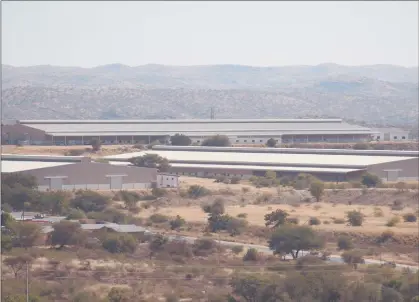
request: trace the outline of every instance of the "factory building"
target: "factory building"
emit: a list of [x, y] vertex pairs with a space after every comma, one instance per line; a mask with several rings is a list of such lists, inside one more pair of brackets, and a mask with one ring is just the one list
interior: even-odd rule
[[158, 140], [163, 144], [169, 143], [170, 137], [176, 134], [182, 134], [190, 137], [194, 144], [199, 144], [208, 137], [219, 134], [228, 136], [232, 144], [243, 145], [264, 145], [271, 137], [280, 144], [320, 142], [353, 142], [368, 141], [372, 139], [374, 133], [371, 129], [346, 123], [339, 119], [247, 119], [194, 120], [21, 120], [13, 124], [2, 125], [2, 144], [68, 145], [89, 145], [93, 139], [98, 139], [104, 144], [147, 144]]
[[2, 155], [2, 159], [1, 168], [2, 174], [9, 173], [22, 173], [31, 175], [36, 178], [38, 185], [38, 189], [42, 191], [51, 190], [76, 190], [80, 189], [99, 190], [145, 189], [154, 187], [178, 187], [178, 176], [166, 173], [160, 173], [154, 168], [147, 168], [131, 166], [111, 165], [107, 163], [92, 162], [89, 158], [77, 157], [55, 156], [37, 156], [15, 155]]
[[234, 176], [244, 179], [254, 176], [264, 175], [267, 171], [275, 171], [278, 177], [294, 177], [300, 173], [309, 173], [325, 181], [340, 182], [360, 179], [364, 173], [369, 172], [377, 175], [385, 181], [406, 181], [419, 179], [419, 153], [414, 151], [339, 150], [317, 149], [260, 148], [216, 147], [194, 147], [156, 146], [151, 150], [104, 157], [112, 164], [129, 165], [130, 158], [147, 154], [155, 154], [167, 158], [171, 165], [171, 172], [180, 175], [195, 176], [199, 177]]

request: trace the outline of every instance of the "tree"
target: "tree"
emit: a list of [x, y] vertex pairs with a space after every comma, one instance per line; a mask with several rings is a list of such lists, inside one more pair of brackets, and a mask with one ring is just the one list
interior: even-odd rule
[[378, 185], [382, 183], [381, 179], [376, 175], [368, 173], [367, 173], [362, 176], [362, 178], [361, 183], [369, 188], [378, 186]]
[[353, 147], [354, 150], [369, 150], [370, 148], [370, 146], [366, 143], [356, 143]]
[[103, 248], [110, 252], [111, 253], [133, 253], [137, 247], [137, 243], [135, 239], [132, 235], [128, 234], [115, 234], [111, 233], [103, 242], [102, 244]]
[[286, 302], [292, 301], [286, 297], [289, 296], [281, 290], [281, 282], [275, 278], [274, 279], [257, 275], [247, 275], [233, 277], [230, 283], [233, 289], [233, 293], [243, 298], [247, 302]]
[[274, 148], [276, 146], [277, 142], [274, 138], [270, 138], [267, 142], [266, 145], [269, 147]]
[[86, 217], [86, 215], [82, 210], [78, 209], [71, 209], [69, 214], [67, 216], [67, 220], [76, 220], [85, 219]]
[[95, 152], [99, 151], [101, 148], [101, 141], [98, 139], [96, 138], [91, 141], [92, 150]]
[[1, 215], [1, 226], [3, 226], [7, 228], [11, 228], [10, 227], [13, 223], [15, 221], [11, 214], [10, 214], [6, 212], [2, 212]]
[[286, 211], [279, 209], [277, 210], [265, 215], [264, 218], [266, 227], [267, 226], [271, 226], [271, 224], [273, 228], [276, 228], [280, 226], [285, 224], [289, 215]]
[[276, 179], [277, 175], [275, 171], [268, 171], [265, 173], [265, 177], [269, 179]]
[[164, 246], [167, 244], [168, 240], [168, 238], [160, 234], [158, 234], [154, 236], [153, 237], [149, 243], [150, 257], [150, 258], [157, 252], [163, 250]]
[[1, 253], [7, 252], [11, 250], [13, 246], [12, 243], [12, 239], [10, 235], [2, 234], [1, 237]]
[[31, 264], [33, 260], [29, 255], [23, 255], [19, 256], [16, 256], [8, 257], [2, 261], [7, 266], [13, 271], [15, 278], [19, 278], [18, 277], [19, 272], [23, 270], [26, 266]]
[[171, 136], [170, 140], [172, 145], [175, 146], [187, 146], [191, 145], [192, 141], [188, 136], [181, 134], [176, 134], [173, 136]]
[[76, 197], [70, 201], [72, 208], [77, 208], [82, 210], [85, 212], [92, 212], [90, 211], [101, 212], [106, 208], [110, 201], [109, 197], [105, 196], [93, 191], [87, 190], [82, 191], [78, 191], [75, 196]]
[[231, 145], [230, 141], [228, 137], [224, 135], [215, 135], [210, 137], [209, 137], [203, 141], [201, 145], [204, 146], [227, 147]]
[[41, 196], [40, 205], [39, 210], [50, 213], [54, 215], [62, 215], [67, 212], [70, 205], [70, 201], [72, 196], [69, 192], [63, 191], [52, 191], [48, 192], [44, 192]]
[[320, 181], [315, 181], [310, 184], [310, 192], [313, 197], [315, 197], [316, 201], [319, 202], [324, 193], [324, 183]]
[[7, 186], [11, 188], [13, 188], [21, 186], [30, 189], [34, 189], [38, 186], [36, 178], [33, 175], [21, 173], [10, 173], [2, 175], [2, 186]]
[[353, 243], [351, 237], [344, 235], [343, 235], [338, 238], [337, 245], [339, 250], [349, 250], [353, 249]]
[[84, 239], [84, 234], [81, 227], [80, 223], [63, 220], [52, 225], [53, 229], [50, 235], [51, 245], [58, 245], [60, 249], [67, 245], [71, 245], [80, 244]]
[[39, 242], [42, 237], [42, 230], [39, 224], [28, 222], [14, 222], [11, 226], [12, 233], [14, 234], [16, 244], [21, 247], [28, 248], [34, 246], [38, 242]]
[[352, 226], [361, 226], [364, 220], [364, 216], [361, 212], [356, 210], [353, 210], [346, 213], [348, 224], [350, 224]]
[[145, 154], [145, 155], [137, 157], [131, 158], [129, 161], [134, 165], [138, 167], [155, 168], [159, 170], [161, 172], [167, 172], [169, 171], [171, 167], [169, 162], [167, 158], [162, 157], [156, 154]]
[[170, 225], [172, 230], [177, 230], [185, 224], [186, 222], [183, 218], [178, 215], [177, 214], [176, 218], [170, 221]]
[[346, 264], [349, 264], [354, 266], [354, 268], [356, 268], [358, 264], [366, 263], [365, 262], [363, 258], [364, 254], [362, 251], [358, 250], [351, 250], [349, 251], [345, 251], [341, 256], [343, 260]]
[[268, 241], [270, 249], [276, 254], [291, 254], [294, 260], [298, 257], [300, 251], [304, 250], [308, 251], [310, 250], [319, 249], [323, 247], [325, 243], [321, 239], [313, 229], [307, 226], [289, 225], [284, 225], [274, 231], [274, 233], [271, 236], [270, 240]]

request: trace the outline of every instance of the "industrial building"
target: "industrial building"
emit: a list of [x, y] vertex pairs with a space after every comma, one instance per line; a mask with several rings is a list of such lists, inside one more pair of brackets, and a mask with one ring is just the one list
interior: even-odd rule
[[373, 131], [374, 132], [373, 136], [373, 140], [378, 141], [406, 141], [411, 140], [411, 138], [408, 131], [398, 128], [374, 128]]
[[104, 157], [112, 164], [119, 165], [129, 165], [128, 159], [146, 154], [155, 154], [167, 158], [171, 165], [171, 172], [176, 174], [203, 177], [214, 177], [222, 175], [239, 177], [244, 179], [253, 176], [263, 175], [268, 171], [275, 171], [278, 177], [293, 177], [301, 173], [309, 173], [325, 181], [339, 182], [360, 179], [363, 173], [369, 172], [377, 175], [385, 181], [419, 180], [419, 153], [415, 151], [351, 150], [265, 148], [209, 147], [192, 147], [156, 146], [151, 150]]
[[219, 134], [228, 136], [232, 144], [265, 144], [271, 137], [279, 143], [337, 142], [351, 142], [368, 141], [372, 139], [374, 133], [371, 129], [346, 123], [339, 119], [240, 119], [199, 120], [194, 120], [21, 120], [13, 124], [2, 125], [2, 143], [7, 144], [66, 145], [89, 145], [93, 139], [98, 139], [104, 144], [134, 144], [138, 143], [147, 144], [155, 141], [159, 141], [164, 144], [169, 143], [170, 137], [176, 134], [182, 134], [190, 137], [194, 144], [200, 144], [207, 137]]
[[38, 185], [38, 189], [42, 191], [49, 190], [75, 190], [79, 189], [102, 190], [143, 189], [150, 188], [154, 186], [161, 187], [178, 187], [178, 176], [165, 173], [160, 174], [156, 169], [131, 166], [121, 166], [111, 165], [107, 163], [93, 162], [88, 158], [80, 157], [54, 156], [37, 156], [15, 155], [2, 155], [1, 170], [2, 174], [7, 173], [18, 173], [30, 174], [36, 178]]

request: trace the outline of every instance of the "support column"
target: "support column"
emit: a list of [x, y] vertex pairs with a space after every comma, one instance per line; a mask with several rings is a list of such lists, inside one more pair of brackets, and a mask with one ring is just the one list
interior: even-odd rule
[[66, 135], [65, 137], [64, 135], [64, 145], [67, 145]]
[[84, 144], [84, 138], [85, 137], [81, 136], [81, 142], [83, 146]]

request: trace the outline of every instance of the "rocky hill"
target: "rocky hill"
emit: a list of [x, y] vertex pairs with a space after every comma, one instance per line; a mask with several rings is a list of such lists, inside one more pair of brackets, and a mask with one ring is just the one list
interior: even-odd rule
[[208, 118], [211, 106], [216, 109], [216, 118], [260, 118], [316, 116], [340, 117], [383, 124], [418, 124], [418, 68], [408, 68], [386, 65], [351, 67], [332, 64], [324, 64], [313, 66], [259, 67], [227, 65], [180, 67], [176, 66], [149, 65], [134, 67], [117, 64], [89, 68], [44, 66], [22, 67], [2, 66], [2, 117], [8, 119], [67, 118]]

